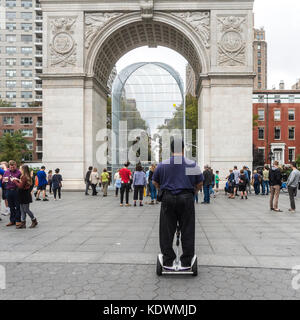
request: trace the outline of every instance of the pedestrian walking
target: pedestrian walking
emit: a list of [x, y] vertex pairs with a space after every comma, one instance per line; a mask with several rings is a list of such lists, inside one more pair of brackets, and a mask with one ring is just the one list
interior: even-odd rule
[[88, 191], [90, 186], [91, 186], [90, 178], [93, 168], [91, 165], [88, 169], [87, 173], [86, 171], [85, 182], [86, 186], [85, 195], [89, 195]]
[[47, 177], [49, 188], [49, 192], [51, 195], [52, 191], [52, 182], [53, 172], [54, 171], [50, 170], [49, 169]]
[[129, 194], [130, 186], [131, 172], [128, 168], [130, 164], [128, 161], [127, 163], [125, 163], [123, 168], [122, 169], [121, 168], [119, 173], [121, 178], [120, 200], [120, 206], [123, 206], [124, 197], [124, 193], [125, 193], [126, 203], [126, 207], [130, 206], [129, 201]]
[[278, 166], [279, 166], [279, 162], [278, 161], [274, 161], [273, 166], [270, 170], [269, 174], [270, 190], [270, 209], [271, 211], [282, 212], [278, 207], [280, 188], [282, 184], [282, 175], [280, 170]]
[[119, 172], [120, 170], [118, 169], [114, 176], [115, 186], [115, 196], [118, 197], [118, 194], [121, 187], [121, 180]]
[[141, 165], [139, 163], [136, 167], [136, 171], [134, 173], [133, 177], [134, 197], [133, 196], [134, 201], [134, 205], [136, 208], [136, 204], [139, 199], [140, 202], [140, 206], [144, 206], [143, 205], [144, 187], [145, 188], [147, 184], [146, 178], [146, 174], [143, 171], [143, 169]]
[[36, 196], [36, 200], [38, 201], [42, 200], [39, 198], [41, 191], [43, 195], [43, 201], [49, 201], [46, 197], [46, 186], [48, 185], [47, 176], [45, 170], [45, 166], [43, 166], [40, 168], [42, 169], [37, 172], [38, 184], [37, 192]]
[[203, 204], [210, 204], [210, 187], [212, 182], [213, 176], [211, 171], [208, 165], [207, 164], [204, 168], [203, 175], [203, 185], [204, 199], [202, 203]]
[[229, 176], [227, 177], [228, 187], [228, 191], [229, 195], [228, 198], [231, 199], [235, 199], [235, 194], [234, 190], [235, 186], [235, 181], [234, 174], [232, 169], [230, 169], [229, 172]]
[[58, 167], [55, 171], [55, 173], [52, 178], [52, 186], [54, 197], [55, 202], [57, 199], [57, 193], [58, 195], [59, 200], [61, 200], [61, 195], [62, 183], [63, 179], [61, 173], [60, 175], [60, 170]]
[[103, 197], [107, 197], [107, 193], [109, 181], [109, 173], [108, 173], [106, 168], [104, 168], [102, 173], [101, 174], [100, 181], [102, 185], [103, 191]]
[[240, 172], [237, 167], [238, 166], [234, 166], [233, 175], [234, 173], [234, 196], [238, 196], [238, 192], [237, 194], [239, 187], [239, 180]]
[[[154, 205], [154, 200], [157, 204], [158, 203], [157, 198], [157, 190], [152, 180], [154, 173], [156, 169], [156, 165], [154, 164], [152, 164], [150, 168], [149, 177], [149, 184], [151, 196], [151, 205]], [[174, 174], [175, 175], [176, 175], [175, 171]]]
[[290, 200], [290, 206], [291, 206], [289, 210], [290, 212], [294, 213], [296, 209], [295, 202], [295, 198], [297, 194], [297, 188], [299, 184], [300, 180], [300, 172], [297, 168], [297, 164], [294, 162], [291, 163], [292, 171], [289, 176], [287, 182], [288, 191]]
[[161, 251], [163, 258], [163, 266], [168, 267], [173, 267], [174, 261], [176, 257], [173, 247], [174, 235], [178, 225], [181, 232], [182, 248], [182, 254], [180, 258], [182, 267], [190, 267], [195, 253], [195, 215], [194, 194], [199, 191], [203, 181], [203, 176], [199, 168], [195, 162], [189, 160], [184, 157], [184, 143], [182, 140], [182, 151], [175, 153], [175, 145], [178, 145], [177, 141], [172, 140], [171, 149], [172, 155], [170, 159], [159, 164], [153, 175], [153, 183], [157, 189], [160, 189], [162, 196], [162, 203], [160, 213], [159, 238]]
[[10, 162], [9, 160], [9, 168], [4, 172], [2, 180], [2, 184], [4, 183], [5, 184], [6, 196], [8, 201], [8, 205], [10, 209], [10, 221], [7, 225], [7, 227], [14, 226], [15, 224], [17, 228], [21, 223], [21, 215], [19, 197], [18, 189], [15, 183], [14, 182], [15, 179], [19, 179], [21, 176], [21, 172], [17, 169], [17, 165], [15, 161], [11, 160]]
[[213, 169], [209, 168], [211, 172], [211, 183], [209, 187], [209, 191], [210, 197], [212, 194], [214, 198], [216, 198], [215, 191], [214, 192], [215, 180], [215, 174], [213, 173]]
[[219, 184], [220, 182], [219, 171], [216, 171], [215, 178], [216, 193], [220, 192], [219, 191]]
[[22, 229], [26, 228], [26, 215], [28, 215], [31, 219], [31, 224], [30, 228], [35, 228], [38, 224], [37, 220], [34, 215], [30, 209], [30, 203], [32, 203], [32, 199], [31, 192], [33, 188], [32, 179], [29, 169], [28, 165], [23, 165], [21, 168], [21, 175], [19, 179], [17, 178], [14, 179], [13, 182], [17, 187], [18, 189], [18, 193], [20, 206], [21, 216], [21, 223], [15, 227], [18, 229]]
[[265, 195], [269, 195], [269, 188], [270, 190], [269, 183], [269, 168], [266, 164], [264, 167], [264, 169], [262, 175], [263, 175], [262, 178], [262, 194]]
[[98, 192], [96, 191], [96, 187], [99, 182], [100, 176], [99, 178], [98, 170], [97, 168], [93, 168], [93, 169], [90, 175], [90, 183], [93, 191], [92, 196], [96, 196]]

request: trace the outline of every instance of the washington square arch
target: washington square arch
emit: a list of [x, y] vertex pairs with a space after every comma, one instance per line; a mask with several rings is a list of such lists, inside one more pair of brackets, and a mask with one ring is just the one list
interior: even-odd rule
[[96, 154], [106, 144], [98, 136], [100, 131], [106, 128], [106, 109], [109, 90], [107, 84], [112, 70], [118, 60], [129, 51], [142, 46], [156, 47], [161, 46], [171, 48], [186, 58], [196, 74], [199, 115], [198, 126], [205, 133], [199, 145], [201, 157], [201, 165], [208, 164], [224, 173], [234, 165], [252, 167], [252, 123], [253, 53], [252, 49], [253, 29], [253, 0], [121, 0], [41, 0], [43, 12], [43, 50], [44, 54], [43, 67], [43, 88], [44, 156], [43, 161], [48, 168], [59, 168], [63, 171], [66, 188], [78, 188], [82, 186], [85, 171], [88, 166], [94, 165], [100, 168]]

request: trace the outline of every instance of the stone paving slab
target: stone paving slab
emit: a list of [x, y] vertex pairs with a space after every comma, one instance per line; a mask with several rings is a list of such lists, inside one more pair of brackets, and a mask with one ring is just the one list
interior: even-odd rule
[[[39, 224], [36, 229], [19, 230], [5, 227], [8, 218], [3, 216], [0, 225], [0, 262], [32, 262], [57, 263], [62, 262], [77, 263], [150, 264], [156, 264], [156, 256], [159, 251], [158, 233], [159, 219], [159, 205], [152, 206], [146, 203], [144, 207], [119, 208], [118, 200], [111, 191], [108, 198], [87, 196], [81, 193], [74, 193], [64, 192], [62, 201], [54, 201], [50, 195], [50, 202], [33, 202], [32, 209], [38, 218]], [[270, 212], [268, 208], [268, 197], [251, 195], [248, 201], [238, 199], [232, 200], [227, 199], [224, 194], [219, 194], [217, 199], [213, 199], [211, 205], [196, 205], [196, 251], [200, 265], [207, 266], [250, 267], [289, 269], [296, 265], [300, 265], [300, 213], [292, 214], [288, 213], [289, 202], [286, 194], [280, 194], [280, 206], [284, 213], [278, 213]], [[299, 196], [295, 203], [300, 207]]]
[[199, 268], [199, 277], [176, 276], [156, 277], [154, 265], [120, 265], [79, 263], [5, 263], [6, 273], [6, 290], [0, 290], [0, 300], [7, 299], [12, 300], [20, 299], [33, 300], [39, 299], [66, 300], [81, 299], [108, 300], [112, 299], [123, 300], [185, 300], [189, 299], [196, 300], [206, 300], [210, 299], [225, 300], [244, 300], [253, 299], [269, 300], [273, 299], [280, 300], [290, 299], [295, 300], [300, 300], [300, 291], [294, 290], [292, 286], [292, 275], [289, 270], [245, 268], [203, 267]]

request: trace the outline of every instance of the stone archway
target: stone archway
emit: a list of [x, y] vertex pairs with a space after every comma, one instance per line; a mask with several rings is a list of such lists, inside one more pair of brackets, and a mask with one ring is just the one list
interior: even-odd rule
[[204, 1], [166, 1], [160, 0], [130, 1], [86, 0], [81, 2], [68, 0], [41, 0], [44, 17], [44, 72], [43, 79], [44, 101], [44, 162], [49, 167], [60, 167], [64, 173], [67, 187], [76, 188], [82, 185], [84, 171], [90, 164], [97, 165], [96, 153], [103, 142], [97, 140], [97, 133], [106, 127], [106, 99], [108, 92], [107, 83], [111, 71], [116, 62], [127, 52], [135, 48], [146, 45], [153, 47], [160, 45], [174, 49], [185, 57], [194, 69], [198, 83], [197, 90], [199, 101], [199, 128], [203, 130], [199, 144], [201, 157], [200, 164], [207, 163], [224, 173], [235, 164], [252, 166], [252, 99], [253, 77], [252, 44], [252, 13], [253, 1], [246, 0]]

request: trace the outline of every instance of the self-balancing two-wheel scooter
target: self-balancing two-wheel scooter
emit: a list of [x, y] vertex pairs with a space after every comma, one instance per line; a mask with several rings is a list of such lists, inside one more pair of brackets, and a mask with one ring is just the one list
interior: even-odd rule
[[179, 249], [181, 236], [181, 232], [178, 224], [176, 232], [176, 258], [172, 267], [164, 266], [163, 265], [163, 255], [159, 253], [157, 260], [156, 272], [158, 276], [167, 275], [188, 275], [197, 276], [198, 274], [197, 256], [195, 255], [192, 260], [191, 265], [191, 267], [183, 267], [181, 266], [181, 262], [179, 256]]

